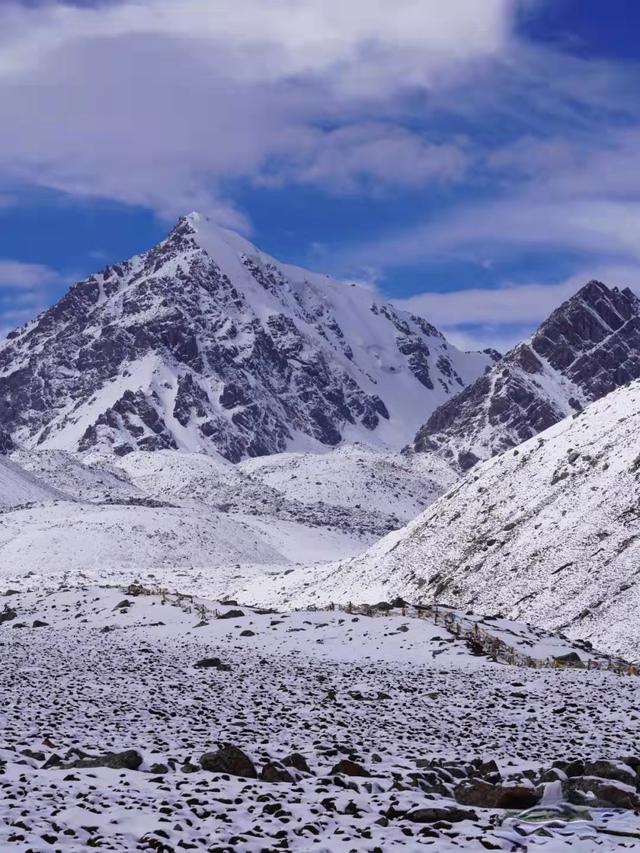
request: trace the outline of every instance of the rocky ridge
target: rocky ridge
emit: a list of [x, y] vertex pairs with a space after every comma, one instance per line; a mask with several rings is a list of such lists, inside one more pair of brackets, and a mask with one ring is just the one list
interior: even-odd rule
[[464, 473], [479, 462], [521, 443], [628, 382], [640, 376], [640, 300], [630, 289], [609, 288], [601, 282], [591, 281], [550, 315], [529, 340], [514, 347], [493, 368], [435, 411], [416, 435], [414, 447], [417, 452], [436, 452]]
[[146, 253], [107, 268], [75, 285], [58, 303], [31, 322], [11, 333], [0, 347], [0, 422], [8, 440], [26, 447], [78, 450], [109, 449], [121, 455], [137, 450], [177, 449], [218, 454], [231, 461], [289, 450], [319, 450], [360, 439], [399, 449], [419, 427], [419, 415], [432, 410], [483, 372], [493, 356], [458, 352], [426, 319], [396, 309], [365, 289], [277, 262], [234, 233], [217, 228], [196, 213], [181, 219], [166, 239]]

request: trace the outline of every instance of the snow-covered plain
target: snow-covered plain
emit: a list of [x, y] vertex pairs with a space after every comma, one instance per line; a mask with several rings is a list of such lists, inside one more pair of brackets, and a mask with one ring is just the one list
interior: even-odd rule
[[15, 584], [24, 576], [96, 582], [127, 582], [133, 574], [152, 583], [162, 583], [217, 597], [266, 572], [282, 574], [301, 564], [322, 563], [358, 554], [390, 530], [400, 527], [448, 488], [456, 475], [439, 459], [432, 465], [423, 456], [394, 454], [357, 445], [322, 454], [285, 454], [238, 466], [211, 455], [170, 451], [136, 452], [120, 457], [107, 453], [73, 453], [57, 450], [16, 450], [0, 469], [0, 503], [5, 508], [0, 517], [0, 577], [5, 584]]
[[[146, 850], [272, 851], [502, 850], [595, 851], [633, 849], [640, 835], [640, 820], [629, 806], [637, 802], [638, 732], [637, 679], [581, 670], [537, 670], [502, 665], [471, 654], [463, 642], [426, 620], [393, 615], [368, 617], [336, 612], [262, 613], [243, 606], [88, 587], [48, 592], [41, 589], [7, 596], [0, 633], [3, 662], [0, 678], [0, 849], [21, 851]], [[200, 757], [230, 743], [249, 757], [240, 777], [233, 761], [216, 771], [216, 755], [200, 763]], [[476, 802], [498, 794], [511, 808]]]

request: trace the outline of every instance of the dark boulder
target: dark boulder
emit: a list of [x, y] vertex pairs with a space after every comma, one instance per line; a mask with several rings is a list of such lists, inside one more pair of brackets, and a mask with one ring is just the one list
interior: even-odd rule
[[298, 753], [294, 753], [284, 758], [282, 763], [287, 767], [293, 768], [301, 772], [308, 773], [312, 772], [305, 757]]
[[231, 619], [240, 618], [245, 616], [244, 612], [240, 610], [230, 610], [223, 613], [219, 613], [217, 617], [219, 619]]
[[131, 749], [116, 753], [109, 753], [99, 756], [92, 756], [80, 758], [73, 762], [66, 765], [66, 768], [77, 768], [82, 769], [103, 767], [118, 770], [138, 770], [142, 762], [142, 757], [136, 750]]
[[450, 823], [454, 823], [466, 820], [478, 820], [477, 814], [472, 810], [463, 809], [453, 806], [445, 806], [443, 807], [429, 807], [416, 809], [406, 814], [406, 819], [416, 823], [435, 823], [441, 821], [446, 821]]
[[222, 662], [219, 658], [215, 657], [213, 658], [205, 658], [200, 660], [194, 664], [194, 668], [203, 669], [212, 668], [217, 670], [226, 672], [231, 671], [231, 666]]
[[344, 759], [339, 762], [332, 768], [331, 773], [332, 774], [344, 775], [354, 777], [370, 777], [371, 775], [367, 770], [357, 763], [348, 759]]
[[570, 779], [563, 783], [563, 793], [566, 799], [572, 804], [603, 808], [611, 807], [623, 809], [636, 810], [640, 808], [640, 799], [634, 788], [614, 780], [610, 780], [593, 777], [580, 777]]
[[200, 758], [200, 765], [203, 770], [214, 773], [225, 774], [245, 778], [257, 778], [257, 771], [251, 759], [237, 747], [228, 743], [222, 743], [218, 750], [203, 754]]
[[268, 762], [263, 768], [260, 774], [260, 780], [272, 783], [290, 783], [294, 782], [294, 778], [288, 771], [286, 768], [277, 762]]
[[511, 809], [522, 810], [536, 806], [542, 796], [535, 788], [522, 784], [493, 784], [481, 779], [474, 778], [462, 782], [455, 788], [454, 795], [457, 802], [465, 805], [483, 808]]

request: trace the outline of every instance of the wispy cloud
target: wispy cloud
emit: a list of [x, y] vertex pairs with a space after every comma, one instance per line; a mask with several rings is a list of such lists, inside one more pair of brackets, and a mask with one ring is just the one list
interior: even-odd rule
[[0, 287], [30, 291], [61, 282], [63, 277], [56, 271], [49, 267], [39, 264], [25, 263], [18, 261], [0, 259]]
[[530, 334], [554, 310], [573, 295], [591, 279], [602, 280], [610, 286], [629, 287], [640, 295], [640, 269], [634, 266], [604, 266], [594, 265], [559, 281], [518, 283], [506, 282], [495, 288], [470, 288], [443, 293], [425, 293], [404, 299], [393, 300], [398, 306], [427, 317], [446, 334], [451, 341], [466, 349], [480, 349], [490, 346], [503, 352]]
[[85, 8], [55, 1], [29, 8], [14, 2], [0, 4], [0, 123], [12, 131], [0, 136], [0, 177], [51, 187], [78, 195], [98, 196], [147, 206], [170, 216], [201, 207], [228, 225], [246, 224], [222, 188], [231, 179], [295, 181], [344, 192], [374, 184], [408, 186], [457, 178], [464, 169], [464, 156], [454, 143], [422, 138], [403, 126], [403, 102], [418, 92], [436, 94], [476, 79], [511, 48], [515, 14], [523, 0], [365, 0], [242, 0], [127, 0]]

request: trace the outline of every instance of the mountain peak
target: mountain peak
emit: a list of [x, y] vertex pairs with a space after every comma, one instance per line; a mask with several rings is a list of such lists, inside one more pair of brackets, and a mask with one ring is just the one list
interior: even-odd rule
[[594, 280], [589, 282], [551, 314], [540, 326], [528, 342], [519, 344], [506, 354], [490, 371], [434, 412], [416, 435], [415, 449], [419, 451], [435, 451], [451, 461], [461, 470], [467, 470], [481, 460], [497, 454], [526, 440], [631, 380], [640, 377], [640, 301], [630, 289], [609, 288], [606, 284]]
[[279, 262], [258, 250], [248, 240], [194, 212], [181, 218], [163, 241], [147, 252], [97, 273], [74, 286], [58, 303], [0, 344], [0, 419], [11, 439], [27, 446], [79, 450], [109, 448], [122, 455], [133, 450], [179, 449], [219, 454], [232, 461], [288, 450], [317, 450], [356, 440], [399, 449], [417, 428], [424, 413], [428, 413], [482, 373], [492, 359], [487, 355], [461, 353], [424, 319], [379, 301], [376, 294]]

